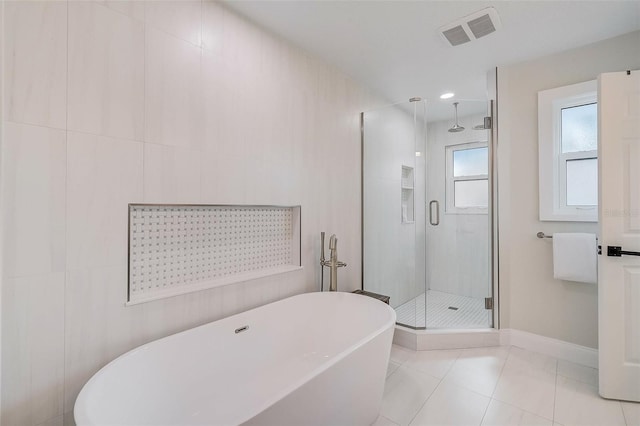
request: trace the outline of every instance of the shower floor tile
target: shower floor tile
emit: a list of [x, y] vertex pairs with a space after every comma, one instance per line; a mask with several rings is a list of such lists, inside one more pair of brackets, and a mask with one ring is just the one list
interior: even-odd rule
[[[426, 295], [426, 305], [424, 293], [409, 301], [395, 308], [397, 316], [397, 322], [415, 327], [438, 328], [486, 328], [490, 326], [489, 321], [490, 311], [484, 309], [484, 299], [479, 299], [451, 294], [432, 290], [427, 290]], [[450, 307], [458, 308], [456, 311]]]

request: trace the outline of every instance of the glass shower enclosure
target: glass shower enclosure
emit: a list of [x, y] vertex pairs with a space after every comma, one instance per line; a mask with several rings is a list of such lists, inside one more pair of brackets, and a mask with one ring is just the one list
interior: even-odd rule
[[390, 304], [396, 311], [398, 324], [415, 329], [460, 329], [492, 327], [491, 233], [491, 149], [487, 101], [458, 101], [458, 120], [455, 119], [453, 102], [428, 102], [415, 97], [409, 101], [362, 113], [362, 208], [363, 290], [390, 296]]

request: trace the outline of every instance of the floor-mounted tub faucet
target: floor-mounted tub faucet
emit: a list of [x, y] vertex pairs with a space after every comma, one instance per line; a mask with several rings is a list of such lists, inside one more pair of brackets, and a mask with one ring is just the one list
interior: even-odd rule
[[345, 262], [338, 261], [337, 256], [337, 244], [338, 240], [335, 234], [331, 235], [329, 244], [330, 254], [330, 260], [328, 261], [325, 260], [324, 249], [324, 241], [325, 233], [321, 231], [321, 246], [322, 246], [320, 263], [322, 267], [330, 267], [330, 282], [329, 291], [337, 291], [337, 268], [348, 266]]

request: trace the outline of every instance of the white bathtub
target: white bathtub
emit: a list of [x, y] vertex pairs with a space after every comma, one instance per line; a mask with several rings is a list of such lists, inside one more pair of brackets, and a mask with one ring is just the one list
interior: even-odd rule
[[[376, 420], [380, 406], [395, 322], [395, 312], [387, 305], [374, 299], [354, 294], [324, 292], [298, 295], [161, 339], [139, 347], [119, 357], [96, 373], [86, 384], [76, 400], [74, 414], [77, 425], [322, 425], [368, 425]], [[246, 331], [235, 332], [246, 325]]]

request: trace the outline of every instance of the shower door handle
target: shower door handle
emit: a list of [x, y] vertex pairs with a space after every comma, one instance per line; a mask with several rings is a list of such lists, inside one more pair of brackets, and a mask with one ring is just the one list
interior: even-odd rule
[[[430, 225], [435, 226], [439, 225], [439, 203], [437, 200], [433, 200], [429, 202], [429, 219]], [[435, 207], [435, 215], [434, 212], [434, 205]], [[435, 216], [435, 221], [434, 219]]]

